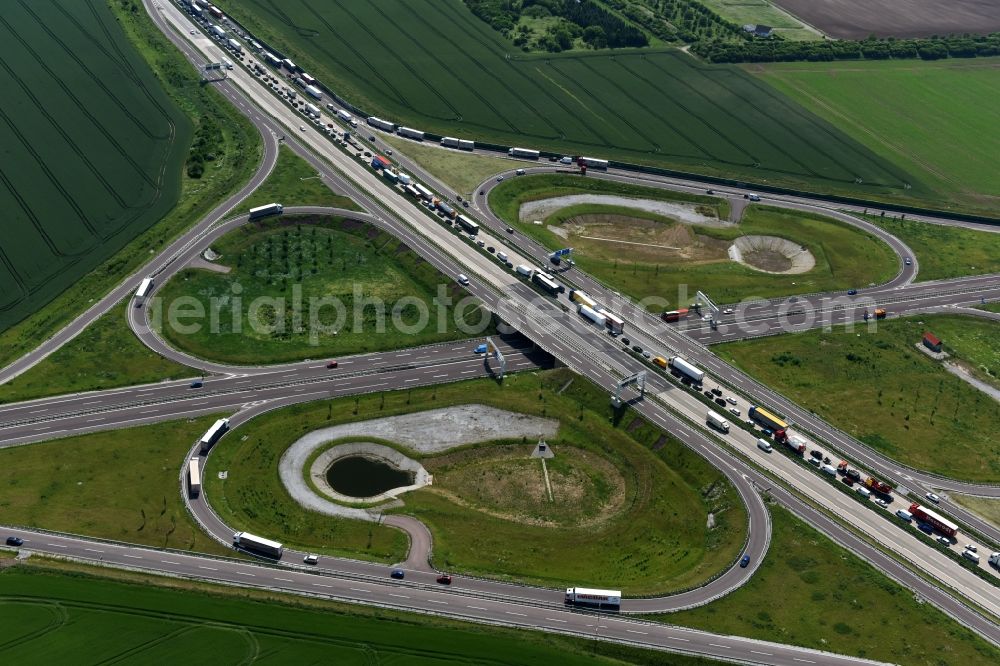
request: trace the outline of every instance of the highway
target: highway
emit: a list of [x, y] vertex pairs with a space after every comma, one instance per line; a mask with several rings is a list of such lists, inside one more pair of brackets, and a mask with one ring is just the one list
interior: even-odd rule
[[[648, 366], [642, 361], [626, 354], [614, 340], [592, 330], [562, 303], [543, 298], [463, 238], [442, 232], [441, 223], [401, 198], [357, 160], [344, 154], [311, 129], [288, 143], [294, 150], [318, 154], [330, 163], [311, 157], [328, 183], [335, 183], [371, 212], [371, 220], [399, 236], [448, 276], [462, 269], [474, 278], [469, 290], [544, 349], [603, 387], [613, 386], [616, 381]], [[633, 403], [633, 407], [702, 454], [727, 475], [747, 505], [750, 518], [750, 553], [765, 553], [770, 534], [768, 515], [759, 491], [773, 484], [756, 470], [755, 465], [774, 470], [780, 477], [794, 479], [799, 491], [821, 505], [842, 507], [861, 530], [890, 550], [928, 570], [951, 587], [997, 614], [996, 602], [981, 590], [983, 582], [950, 562], [942, 554], [905, 536], [872, 511], [844, 501], [842, 492], [817, 483], [785, 457], [760, 458], [748, 433], [735, 432], [728, 438], [751, 464], [722, 451], [719, 440], [692, 426], [704, 420], [704, 404], [664, 376], [652, 375], [646, 388], [651, 398]], [[287, 377], [274, 376], [280, 371], [263, 368], [244, 370], [245, 377], [221, 376], [206, 383], [211, 402], [196, 406], [190, 390], [182, 383], [164, 387], [162, 404], [169, 407], [143, 418], [134, 402], [141, 391], [132, 388], [132, 398], [109, 396], [109, 408], [115, 399], [125, 406], [110, 411], [128, 417], [124, 422], [145, 422], [140, 419], [164, 420], [180, 413], [206, 413], [243, 408], [240, 414], [244, 422], [262, 409], [298, 401], [361, 390], [380, 390], [373, 385], [385, 372], [352, 375], [339, 382], [316, 362], [311, 367], [301, 363], [283, 369]], [[826, 516], [815, 511], [809, 503], [781, 488], [771, 488], [769, 495], [868, 561], [995, 643], [1000, 636], [995, 624], [918, 576]], [[604, 631], [620, 618], [595, 621], [593, 616], [563, 611], [558, 593], [518, 588], [520, 599], [447, 610], [457, 616], [513, 624], [521, 623], [548, 630], [588, 634], [596, 628], [600, 638], [613, 638], [618, 634]], [[712, 656], [736, 656], [724, 650], [740, 650], [740, 659], [757, 663], [843, 663], [838, 657], [785, 647], [776, 652], [773, 645], [739, 639], [723, 646], [723, 638], [709, 634], [687, 639], [695, 645], [677, 646], [666, 633], [674, 629], [655, 625], [655, 630], [622, 628], [621, 634], [636, 644], [686, 650]], [[218, 88], [232, 99], [268, 135], [292, 134], [303, 119], [263, 88], [244, 70], [236, 70], [230, 80]], [[445, 592], [430, 585], [417, 586], [421, 593], [398, 594], [399, 584], [387, 580], [383, 568], [370, 582], [379, 600], [386, 595], [406, 601], [386, 602], [403, 607], [427, 610], [432, 602], [429, 595], [459, 595], [468, 600], [478, 594], [471, 582], [466, 591], [461, 584]], [[218, 47], [201, 33], [188, 40], [185, 17], [173, 6], [164, 2], [150, 12], [164, 29], [163, 16], [179, 27], [178, 31], [164, 30], [196, 62], [205, 62], [191, 50], [190, 41], [212, 57], [219, 56]], [[703, 603], [722, 586], [740, 584], [753, 569], [739, 571], [733, 567], [718, 580], [726, 583], [688, 593], [687, 604]], [[624, 610], [638, 612], [670, 609], [686, 600], [681, 595], [653, 600], [630, 600]], [[391, 371], [395, 380], [412, 381], [415, 385], [432, 381], [435, 365]], [[446, 361], [448, 368], [441, 380], [451, 382], [455, 371], [487, 372], [481, 359]], [[63, 430], [98, 429], [115, 426], [97, 421], [88, 426], [85, 415], [79, 412], [52, 419], [65, 421]], [[28, 432], [19, 420], [10, 434], [0, 427], [0, 438], [9, 443], [8, 434], [30, 441], [50, 438], [56, 431]], [[210, 525], [213, 513], [195, 513], [217, 538], [226, 539], [233, 531], [223, 524]], [[210, 569], [203, 558], [185, 555], [181, 566], [194, 575]], [[92, 539], [63, 543], [65, 554], [78, 554], [81, 548], [95, 550]], [[280, 569], [274, 578], [284, 583], [287, 576], [295, 585], [297, 577], [311, 574]], [[61, 410], [59, 398], [40, 403], [35, 409]], [[168, 258], [183, 266], [181, 249], [197, 252], [194, 246], [178, 249]], [[302, 589], [315, 591], [318, 574], [312, 574]], [[12, 406], [14, 416], [25, 416], [29, 410], [26, 405]], [[168, 570], [163, 560], [148, 563], [152, 570]], [[205, 238], [187, 237], [187, 241], [203, 249]], [[516, 263], [531, 255], [514, 251], [511, 259]], [[543, 609], [537, 610], [535, 604], [544, 601], [529, 599], [534, 595], [545, 595]], [[132, 324], [142, 332], [145, 321], [132, 316]], [[133, 289], [141, 273], [122, 285]], [[659, 329], [648, 337], [650, 346], [658, 341]], [[225, 575], [250, 577], [230, 570], [227, 564]], [[68, 410], [83, 408], [82, 399], [74, 397], [81, 404], [68, 406]], [[683, 338], [696, 345], [688, 336], [676, 335], [670, 342]], [[894, 288], [909, 284], [905, 275]], [[330, 561], [334, 568], [345, 566], [342, 561]], [[131, 547], [133, 558], [146, 558]], [[525, 368], [537, 364], [525, 358]], [[273, 584], [273, 578], [253, 583]], [[239, 380], [247, 384], [246, 390], [236, 385]], [[111, 305], [128, 294], [127, 288]], [[645, 333], [639, 330], [637, 338], [645, 340]], [[761, 647], [755, 657], [751, 646]], [[237, 562], [231, 566], [254, 566]], [[159, 344], [149, 337], [146, 344]], [[41, 429], [49, 425], [30, 424]], [[502, 585], [485, 581], [481, 585]], [[9, 422], [3, 410], [0, 417]], [[30, 534], [25, 539], [38, 539]]]

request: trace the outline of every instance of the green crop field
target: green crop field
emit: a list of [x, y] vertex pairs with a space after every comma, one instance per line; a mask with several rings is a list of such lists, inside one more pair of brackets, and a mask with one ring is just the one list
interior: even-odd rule
[[[575, 194], [617, 194], [635, 198], [687, 201], [709, 217], [728, 217], [727, 202], [708, 196], [674, 193], [574, 176], [542, 176], [513, 178], [490, 191], [490, 205], [501, 218], [550, 249], [574, 246], [574, 259], [582, 269], [636, 299], [666, 299], [651, 303], [650, 308], [686, 305], [698, 289], [710, 295], [719, 304], [742, 300], [848, 288], [887, 280], [898, 271], [898, 263], [888, 246], [869, 234], [848, 225], [821, 216], [753, 205], [747, 208], [737, 226], [686, 225], [652, 213], [627, 208], [627, 202], [615, 207], [587, 204], [559, 209], [546, 217], [542, 226], [518, 219], [522, 203]], [[730, 260], [726, 249], [736, 237], [753, 234], [773, 236], [791, 240], [808, 249], [817, 261], [811, 270], [797, 274], [768, 274]], [[585, 226], [581, 241], [574, 230], [587, 215], [600, 217], [605, 223], [594, 230]], [[604, 242], [609, 238], [641, 241], [647, 247], [630, 246], [626, 253], [620, 244]], [[680, 253], [671, 249], [659, 249], [658, 243], [680, 247]], [[552, 231], [550, 227], [565, 227], [561, 235]]]
[[459, 194], [471, 196], [474, 191], [481, 183], [497, 173], [511, 169], [514, 165], [508, 160], [497, 157], [493, 157], [424, 145], [391, 135], [382, 135], [382, 139], [413, 160]]
[[616, 666], [710, 666], [715, 661], [577, 638], [463, 622], [431, 616], [237, 588], [34, 559], [0, 571], [0, 623], [4, 628], [0, 657], [9, 662], [40, 664], [69, 663], [85, 665], [114, 662], [151, 664], [182, 663], [192, 666], [239, 663], [280, 664], [334, 664], [348, 666], [439, 664], [496, 664], [534, 666], [542, 664]]
[[[701, 457], [630, 412], [612, 424], [606, 394], [567, 370], [510, 375], [501, 385], [485, 379], [299, 405], [263, 415], [225, 437], [209, 456], [204, 493], [226, 523], [311, 550], [386, 561], [399, 560], [404, 543], [373, 542], [369, 524], [304, 511], [287, 493], [275, 470], [284, 451], [303, 434], [330, 425], [472, 403], [560, 420], [558, 437], [548, 439], [556, 453], [552, 469], [554, 503], [539, 494], [540, 469], [525, 464], [524, 441], [489, 443], [438, 456], [418, 456], [435, 476], [433, 487], [401, 496], [404, 506], [393, 511], [416, 516], [427, 524], [434, 536], [434, 565], [453, 572], [537, 583], [552, 587], [588, 581], [639, 593], [674, 591], [704, 582], [735, 561], [746, 530], [746, 510], [728, 482]], [[586, 493], [576, 493], [569, 483], [593, 485]], [[707, 528], [708, 514], [714, 515], [714, 527]], [[222, 469], [228, 472], [226, 480], [217, 477]]]
[[710, 66], [674, 49], [526, 55], [473, 15], [460, 0], [386, 0], [362, 3], [319, 0], [219, 0], [218, 5], [362, 110], [425, 131], [508, 145], [521, 145], [747, 179], [803, 185], [818, 190], [848, 191], [876, 196], [899, 196], [906, 181], [915, 185], [910, 195], [919, 193], [919, 183], [906, 172], [738, 67]]
[[762, 81], [772, 84], [881, 155], [893, 161], [899, 168], [967, 207], [983, 210], [994, 216], [1000, 197], [1000, 179], [996, 178], [1000, 161], [1000, 59], [992, 58], [973, 61], [958, 59], [930, 63], [914, 61], [770, 64], [750, 67]]
[[[396, 238], [365, 223], [347, 219], [284, 216], [247, 225], [229, 233], [212, 244], [219, 256], [217, 264], [233, 269], [227, 274], [192, 267], [179, 273], [161, 290], [157, 308], [162, 314], [162, 333], [173, 345], [201, 357], [226, 362], [249, 364], [269, 363], [414, 346], [466, 337], [454, 320], [460, 313], [473, 334], [491, 326], [488, 314], [476, 307], [462, 309], [441, 306], [445, 325], [439, 328], [438, 290], [458, 303], [466, 294]], [[204, 316], [182, 322], [171, 317], [171, 309], [192, 301]], [[338, 304], [322, 305], [321, 299], [334, 299]]]
[[0, 209], [5, 210], [4, 233], [0, 243], [0, 330], [6, 329], [39, 308], [166, 215], [178, 200], [182, 165], [192, 130], [189, 120], [163, 91], [152, 72], [126, 38], [104, 0], [60, 1], [43, 3], [7, 2], [0, 20], [0, 37], [5, 45], [0, 67], [0, 84], [5, 94], [0, 119], [0, 146], [4, 146], [0, 175]]
[[772, 506], [773, 538], [763, 564], [747, 584], [719, 600], [700, 608], [662, 616], [663, 622], [724, 633], [792, 644], [890, 663], [927, 666], [956, 666], [997, 663], [1000, 651], [978, 635], [915, 596], [784, 509]]
[[197, 371], [167, 359], [147, 348], [129, 329], [123, 310], [129, 306], [127, 300], [103, 315], [67, 344], [21, 375], [0, 386], [0, 404], [80, 391], [103, 390], [123, 386], [196, 376]]
[[93, 433], [33, 444], [0, 449], [0, 484], [4, 489], [0, 502], [0, 510], [6, 523], [49, 529], [154, 546], [221, 554], [233, 553], [205, 534], [186, 510], [179, 492], [179, 474], [188, 451], [218, 416], [208, 416], [195, 419], [162, 423], [135, 428]]
[[939, 336], [953, 358], [994, 384], [1000, 373], [1000, 324], [991, 320], [938, 315], [880, 321], [872, 334], [864, 325], [848, 332], [839, 327], [830, 333], [815, 331], [719, 345], [712, 349], [769, 386], [778, 387], [799, 404], [890, 457], [911, 466], [955, 478], [994, 482], [1000, 473], [1000, 442], [994, 434], [1000, 430], [1000, 403], [954, 375], [915, 348], [926, 330]]

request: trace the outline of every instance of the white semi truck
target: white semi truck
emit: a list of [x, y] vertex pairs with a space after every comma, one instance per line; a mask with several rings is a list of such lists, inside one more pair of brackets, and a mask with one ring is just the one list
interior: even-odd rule
[[539, 151], [535, 150], [516, 147], [508, 149], [509, 156], [513, 157], [529, 159], [538, 159], [540, 155]]
[[605, 316], [586, 304], [580, 303], [578, 306], [578, 313], [589, 320], [596, 325], [602, 328], [606, 327], [607, 321]]
[[620, 608], [621, 600], [621, 591], [613, 590], [605, 590], [575, 587], [571, 588], [567, 588], [565, 595], [565, 604], [617, 610]]
[[670, 358], [669, 363], [670, 367], [674, 369], [691, 380], [692, 382], [699, 383], [703, 381], [705, 374], [704, 372], [681, 357], [676, 356]]
[[713, 411], [708, 410], [706, 420], [707, 424], [715, 428], [724, 433], [728, 433], [730, 429], [730, 425], [726, 419]]
[[283, 553], [283, 546], [281, 543], [274, 541], [246, 532], [238, 532], [233, 535], [233, 542], [235, 547], [276, 558], [280, 558]]
[[249, 211], [249, 219], [254, 219], [271, 215], [277, 215], [282, 213], [284, 207], [279, 203], [272, 203], [270, 204], [264, 205], [253, 208]]

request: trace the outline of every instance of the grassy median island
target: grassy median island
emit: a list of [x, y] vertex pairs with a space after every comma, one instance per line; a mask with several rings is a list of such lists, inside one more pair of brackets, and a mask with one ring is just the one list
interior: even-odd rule
[[[211, 248], [220, 256], [215, 264], [227, 273], [192, 267], [177, 274], [161, 291], [162, 333], [172, 345], [200, 357], [240, 364], [261, 364], [407, 347], [463, 338], [455, 319], [458, 312], [471, 331], [484, 331], [490, 316], [466, 298], [467, 294], [398, 239], [366, 223], [343, 218], [281, 216], [249, 224], [218, 239]], [[174, 308], [203, 314], [171, 325], [170, 311]], [[464, 301], [469, 307], [437, 307], [439, 295], [457, 305]]]
[[127, 300], [103, 315], [71, 341], [23, 374], [0, 386], [0, 404], [74, 392], [100, 390], [191, 376], [197, 374], [194, 370], [160, 356], [143, 345], [128, 327], [123, 309], [130, 307]]
[[383, 133], [378, 135], [380, 139], [389, 144], [416, 162], [459, 194], [471, 196], [475, 190], [481, 183], [495, 174], [520, 166], [519, 164], [502, 158], [470, 153], [453, 149], [444, 149]]
[[[550, 249], [573, 247], [575, 261], [583, 270], [639, 300], [652, 296], [667, 300], [665, 306], [685, 305], [698, 289], [708, 293], [716, 302], [727, 303], [750, 298], [767, 298], [800, 293], [845, 289], [889, 280], [898, 270], [898, 263], [889, 247], [869, 234], [848, 225], [821, 216], [753, 205], [746, 209], [739, 224], [721, 223], [728, 217], [728, 203], [708, 196], [683, 194], [565, 175], [518, 177], [492, 190], [489, 203], [501, 218]], [[769, 250], [755, 254], [744, 252], [744, 257], [753, 267], [731, 260], [728, 248], [744, 235], [791, 241], [783, 254]], [[549, 207], [537, 208], [539, 216], [520, 219], [542, 201], [569, 195], [611, 194], [650, 201], [632, 204], [623, 199], [608, 204], [567, 200], [564, 208], [556, 201]], [[665, 211], [639, 209], [659, 200], [688, 204], [672, 217]], [[815, 263], [796, 269], [793, 255], [808, 251]], [[690, 223], [680, 222], [678, 216], [684, 216]]]
[[768, 553], [756, 574], [741, 588], [707, 606], [661, 616], [666, 623], [723, 633], [780, 642], [892, 663], [946, 666], [1000, 662], [1000, 650], [934, 607], [916, 600], [913, 594], [780, 507], [771, 506], [773, 537]]
[[943, 315], [931, 315], [878, 322], [875, 333], [860, 325], [852, 332], [839, 327], [829, 333], [815, 331], [719, 345], [712, 349], [769, 386], [776, 387], [799, 404], [881, 452], [909, 466], [960, 479], [993, 482], [1000, 476], [1000, 442], [995, 435], [1000, 429], [1000, 403], [967, 383], [915, 348], [926, 330], [940, 337], [954, 361], [993, 383], [1000, 374], [1000, 324], [989, 320]]
[[[248, 181], [261, 157], [260, 136], [249, 121], [210, 86], [201, 85], [199, 75], [185, 58], [154, 25], [145, 11], [132, 11], [136, 4], [93, 0], [86, 3], [78, 3], [81, 11], [90, 11], [97, 17], [108, 9], [115, 15], [110, 30], [122, 30], [131, 47], [136, 49], [151, 70], [155, 80], [195, 127], [195, 137], [201, 132], [210, 140], [202, 146], [211, 146], [215, 160], [202, 163], [203, 171], [198, 178], [191, 177], [183, 164], [179, 165], [180, 193], [176, 205], [161, 219], [93, 270], [76, 280], [50, 302], [28, 317], [0, 333], [0, 367], [28, 352], [92, 304], [95, 297], [106, 293], [214, 208], [218, 204]], [[115, 56], [115, 72], [120, 71], [122, 58]], [[104, 43], [106, 37], [96, 37], [96, 41]], [[196, 153], [190, 150], [188, 159]]]
[[144, 663], [237, 663], [262, 661], [270, 663], [333, 663], [354, 666], [374, 664], [463, 663], [600, 665], [703, 666], [719, 663], [711, 660], [520, 629], [512, 629], [253, 589], [225, 586], [35, 558], [0, 570], [0, 620], [5, 630], [0, 656], [23, 661], [25, 651], [31, 650], [31, 663], [80, 663], [80, 646], [86, 645], [87, 656], [83, 663], [95, 663], [129, 655]]
[[362, 209], [347, 196], [335, 192], [326, 185], [317, 171], [307, 162], [283, 144], [279, 149], [279, 156], [274, 169], [265, 181], [232, 212], [237, 213], [245, 213], [254, 207], [274, 202], [281, 203], [285, 206], [321, 206], [353, 210]]
[[329, 425], [472, 403], [560, 420], [558, 436], [547, 440], [557, 454], [548, 464], [554, 499], [548, 501], [539, 460], [527, 459], [535, 441], [489, 442], [460, 448], [440, 455], [416, 456], [434, 477], [434, 485], [402, 496], [405, 506], [395, 510], [424, 520], [434, 534], [434, 566], [451, 571], [551, 586], [580, 585], [619, 587], [632, 595], [675, 591], [705, 582], [734, 561], [745, 538], [746, 510], [722, 475], [696, 454], [628, 411], [617, 425], [612, 423], [607, 395], [567, 370], [510, 375], [501, 384], [479, 380], [300, 405], [265, 414], [227, 436], [209, 458], [205, 490], [216, 511], [228, 524], [308, 549], [385, 560], [400, 559], [406, 543], [393, 544], [396, 550], [378, 552], [370, 540], [370, 524], [333, 518], [306, 511], [291, 499], [278, 477], [277, 466], [284, 451], [303, 434]]
[[217, 417], [211, 416], [119, 430], [93, 433], [39, 443], [0, 449], [0, 484], [4, 489], [0, 502], [0, 510], [6, 523], [48, 529], [153, 546], [222, 554], [231, 552], [203, 533], [185, 509], [179, 491], [179, 473], [188, 450]]
[[956, 493], [949, 493], [947, 498], [974, 512], [994, 525], [1000, 528], [1000, 499], [991, 498], [967, 495]]
[[919, 267], [917, 281], [924, 281], [1000, 272], [1000, 230], [993, 232], [900, 219], [868, 216], [869, 220], [877, 224], [904, 242], [914, 251]]

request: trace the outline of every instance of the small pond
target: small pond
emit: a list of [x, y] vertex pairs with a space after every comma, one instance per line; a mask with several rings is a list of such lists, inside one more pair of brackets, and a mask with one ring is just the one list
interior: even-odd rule
[[345, 496], [362, 498], [375, 496], [392, 489], [412, 485], [415, 479], [414, 472], [400, 469], [384, 461], [358, 455], [339, 458], [329, 467], [326, 473], [327, 482], [333, 490]]

